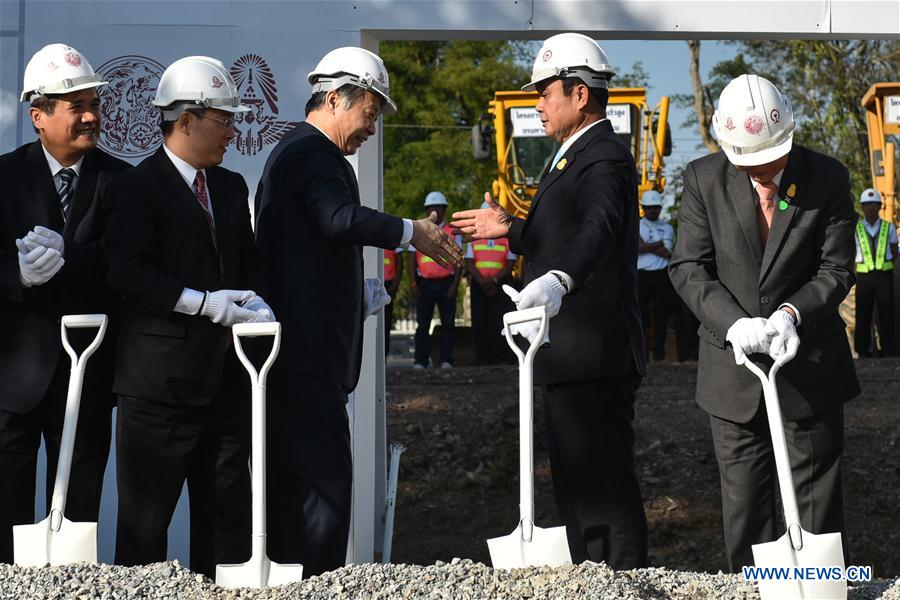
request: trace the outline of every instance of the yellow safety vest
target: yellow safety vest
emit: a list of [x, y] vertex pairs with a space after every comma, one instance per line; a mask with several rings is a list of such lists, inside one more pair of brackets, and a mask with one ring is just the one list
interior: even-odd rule
[[856, 265], [857, 273], [866, 273], [874, 271], [888, 271], [893, 269], [893, 262], [885, 260], [889, 231], [890, 227], [888, 222], [882, 220], [877, 240], [876, 251], [876, 255], [873, 259], [869, 238], [863, 224], [863, 220], [859, 219], [857, 223], [856, 232], [863, 259], [863, 262]]

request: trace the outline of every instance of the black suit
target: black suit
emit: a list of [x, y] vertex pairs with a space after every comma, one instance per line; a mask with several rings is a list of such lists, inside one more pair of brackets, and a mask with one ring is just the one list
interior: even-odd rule
[[544, 388], [549, 450], [558, 510], [566, 527], [573, 561], [604, 560], [615, 568], [635, 568], [646, 564], [646, 525], [641, 496], [633, 466], [633, 396], [644, 370], [643, 336], [636, 289], [636, 270], [638, 243], [637, 187], [634, 160], [606, 120], [591, 127], [568, 148], [562, 158], [545, 173], [526, 220], [515, 218], [508, 233], [512, 251], [525, 256], [525, 284], [553, 269], [563, 271], [575, 280], [575, 289], [565, 296], [559, 313], [550, 322], [550, 346], [536, 354], [534, 381]]
[[[12, 525], [34, 522], [34, 482], [37, 454], [42, 433], [48, 448], [47, 489], [48, 506], [52, 494], [71, 362], [60, 344], [60, 317], [67, 314], [106, 313], [111, 319], [105, 341], [87, 364], [65, 516], [74, 521], [96, 521], [110, 438], [111, 388], [115, 340], [115, 306], [104, 280], [106, 267], [99, 240], [104, 230], [99, 199], [112, 176], [130, 165], [99, 150], [90, 151], [83, 159], [68, 219], [64, 220], [52, 174], [40, 142], [31, 143], [0, 157], [0, 278], [0, 467], [0, 486], [10, 495], [0, 505], [0, 562], [12, 562]], [[63, 234], [65, 266], [44, 285], [27, 288], [21, 286], [15, 238], [22, 238], [38, 224]], [[80, 332], [74, 329], [69, 336], [78, 352], [85, 347], [77, 342]]]
[[[785, 302], [795, 306], [800, 315], [799, 335], [801, 343], [796, 357], [778, 372], [778, 386], [803, 527], [815, 533], [842, 530], [843, 522], [840, 464], [843, 430], [842, 404], [860, 393], [839, 306], [853, 284], [855, 214], [850, 196], [848, 170], [836, 160], [794, 144], [781, 180], [778, 198], [766, 246], [761, 243], [753, 187], [747, 175], [736, 170], [721, 152], [694, 161], [686, 167], [677, 241], [669, 270], [675, 288], [701, 323], [696, 400], [709, 413], [722, 481], [726, 543], [733, 570], [752, 563], [751, 544], [775, 539], [776, 526], [784, 521], [775, 511], [774, 466], [760, 381], [743, 366], [735, 365], [733, 351], [725, 342], [726, 332], [741, 317], [768, 317]], [[771, 361], [766, 357], [756, 356], [767, 371]]]
[[270, 284], [269, 302], [285, 329], [279, 358], [270, 374], [268, 400], [268, 436], [271, 471], [280, 475], [269, 479], [269, 555], [275, 562], [304, 563], [304, 575], [314, 575], [344, 565], [349, 523], [352, 470], [346, 408], [347, 393], [356, 387], [361, 364], [363, 321], [363, 244], [393, 250], [403, 234], [403, 220], [360, 205], [356, 174], [337, 147], [311, 124], [303, 123], [281, 140], [268, 158], [256, 195], [256, 238], [266, 261]]
[[119, 504], [116, 562], [128, 565], [166, 560], [166, 531], [185, 478], [191, 495], [191, 568], [212, 576], [216, 563], [245, 561], [249, 552], [249, 395], [247, 377], [231, 347], [231, 329], [211, 322], [207, 317], [172, 312], [185, 287], [201, 291], [248, 288], [262, 295], [262, 264], [252, 239], [245, 182], [241, 176], [218, 166], [204, 170], [214, 217], [218, 251], [213, 243], [204, 209], [162, 148], [119, 178], [109, 189], [105, 243], [110, 265], [110, 284], [125, 297], [114, 387], [119, 397], [117, 436]]

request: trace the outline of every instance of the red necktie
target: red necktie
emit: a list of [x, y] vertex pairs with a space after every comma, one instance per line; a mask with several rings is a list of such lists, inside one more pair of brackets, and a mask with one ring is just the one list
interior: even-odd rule
[[194, 183], [195, 189], [195, 196], [202, 207], [206, 216], [215, 252], [218, 253], [216, 230], [215, 224], [211, 213], [208, 194], [205, 179], [203, 172], [198, 170], [196, 174]]
[[761, 242], [764, 247], [767, 242], [774, 212], [774, 202], [778, 189], [777, 185], [773, 181], [753, 182], [759, 196], [758, 215], [758, 222]]

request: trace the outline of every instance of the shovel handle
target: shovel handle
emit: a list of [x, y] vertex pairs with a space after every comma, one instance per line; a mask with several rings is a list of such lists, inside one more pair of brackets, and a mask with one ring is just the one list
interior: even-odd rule
[[[281, 322], [265, 322], [263, 323], [242, 323], [232, 326], [232, 332], [236, 354], [250, 375], [252, 384], [256, 386], [265, 386], [267, 375], [279, 352], [281, 340]], [[274, 341], [268, 357], [258, 372], [244, 352], [241, 343], [241, 337], [262, 337], [265, 336], [274, 336]]]
[[[66, 315], [62, 317], [60, 326], [62, 343], [67, 353], [71, 357], [73, 368], [79, 367], [83, 368], [84, 364], [87, 360], [97, 349], [100, 345], [105, 335], [108, 324], [108, 319], [106, 314], [84, 314], [80, 315]], [[83, 351], [80, 357], [72, 347], [69, 341], [67, 331], [69, 329], [84, 329], [87, 328], [98, 328], [99, 330], [91, 344]]]

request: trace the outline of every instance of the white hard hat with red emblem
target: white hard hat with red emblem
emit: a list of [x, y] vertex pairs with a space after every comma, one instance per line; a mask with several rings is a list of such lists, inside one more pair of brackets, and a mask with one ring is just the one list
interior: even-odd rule
[[766, 164], [776, 160], [787, 154], [791, 148], [795, 124], [790, 101], [769, 81], [756, 75], [744, 74], [732, 80], [721, 92], [717, 108], [712, 119], [713, 127], [720, 145], [731, 163], [738, 166], [754, 166]]
[[151, 104], [160, 107], [164, 121], [175, 121], [184, 111], [194, 108], [212, 108], [234, 113], [250, 111], [250, 108], [241, 104], [237, 88], [229, 72], [220, 60], [203, 56], [190, 56], [175, 61], [164, 72], [157, 86], [157, 93]]
[[338, 89], [344, 85], [349, 84], [371, 91], [383, 99], [382, 114], [391, 115], [397, 112], [397, 105], [390, 97], [389, 76], [382, 59], [377, 55], [367, 50], [356, 47], [341, 47], [327, 53], [319, 62], [315, 69], [308, 74], [308, 81], [312, 86], [313, 93]]
[[881, 204], [882, 200], [880, 193], [876, 190], [872, 188], [868, 188], [861, 193], [860, 198], [860, 204], [873, 203]]
[[108, 84], [96, 74], [88, 61], [79, 51], [65, 44], [55, 43], [43, 47], [31, 57], [25, 69], [23, 80], [23, 90], [20, 97], [20, 102], [30, 102], [37, 97], [56, 94], [63, 94]]
[[596, 41], [585, 35], [576, 33], [563, 33], [552, 36], [544, 42], [535, 59], [530, 82], [522, 87], [522, 91], [534, 91], [537, 83], [553, 78], [577, 77], [590, 87], [599, 88], [608, 88], [609, 79], [616, 73], [616, 69], [611, 65], [605, 52]]

